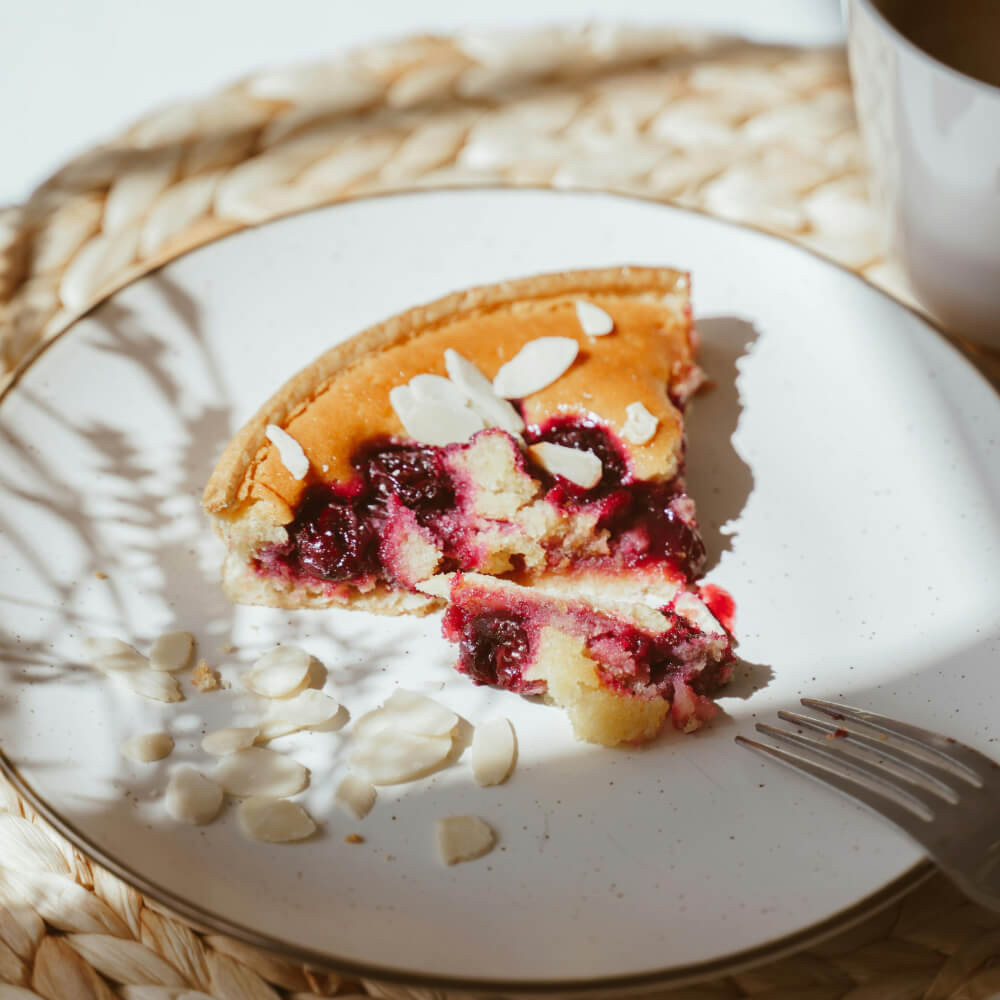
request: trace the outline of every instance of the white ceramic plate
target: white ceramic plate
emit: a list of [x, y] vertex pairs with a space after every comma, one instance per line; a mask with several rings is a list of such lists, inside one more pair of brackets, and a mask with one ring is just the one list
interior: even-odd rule
[[[836, 697], [945, 730], [989, 752], [997, 734], [995, 651], [1000, 630], [1000, 403], [991, 388], [924, 322], [850, 274], [777, 239], [670, 208], [605, 195], [468, 191], [386, 197], [331, 207], [240, 234], [192, 253], [119, 293], [43, 355], [2, 403], [0, 624], [6, 633], [0, 689], [2, 745], [26, 786], [85, 845], [151, 893], [204, 924], [382, 977], [528, 986], [677, 980], [778, 951], [859, 914], [925, 873], [920, 850], [877, 818], [737, 748], [732, 737], [805, 695]], [[697, 400], [690, 419], [689, 478], [711, 553], [711, 579], [735, 594], [741, 666], [713, 725], [692, 737], [669, 733], [647, 749], [611, 751], [574, 743], [559, 711], [469, 684], [454, 672], [436, 620], [389, 620], [348, 613], [287, 612], [231, 607], [215, 584], [220, 551], [199, 510], [199, 494], [224, 441], [274, 388], [331, 343], [397, 311], [456, 289], [509, 276], [629, 262], [691, 268], [705, 365], [717, 388]], [[205, 829], [180, 826], [166, 816], [159, 798], [172, 766], [208, 763], [197, 747], [202, 729], [256, 715], [249, 695], [191, 693], [180, 707], [148, 703], [79, 665], [82, 636], [118, 634], [143, 646], [168, 627], [195, 631], [203, 655], [230, 677], [276, 640], [300, 642], [329, 667], [329, 685], [357, 717], [400, 683], [428, 692], [475, 721], [509, 715], [520, 734], [520, 764], [508, 785], [481, 790], [462, 764], [411, 786], [383, 790], [373, 813], [360, 823], [333, 809], [333, 789], [345, 769], [343, 732], [285, 738], [284, 745], [313, 770], [304, 804], [323, 826], [319, 837], [292, 847], [245, 841], [231, 811]], [[443, 869], [433, 850], [433, 819], [452, 813], [481, 814], [499, 831], [501, 846], [482, 861]], [[175, 733], [178, 749], [163, 763], [135, 766], [118, 755], [128, 735], [160, 727]]]

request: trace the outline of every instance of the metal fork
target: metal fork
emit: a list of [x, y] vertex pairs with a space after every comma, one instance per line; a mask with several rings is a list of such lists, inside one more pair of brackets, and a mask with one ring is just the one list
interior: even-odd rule
[[796, 733], [759, 723], [755, 730], [801, 752], [793, 752], [740, 736], [734, 737], [738, 744], [775, 759], [847, 795], [894, 823], [922, 845], [932, 859], [974, 902], [1000, 912], [1000, 766], [985, 755], [949, 737], [863, 710], [827, 701], [803, 698], [801, 705], [831, 717], [831, 723], [792, 712], [778, 711], [778, 717], [798, 728]]

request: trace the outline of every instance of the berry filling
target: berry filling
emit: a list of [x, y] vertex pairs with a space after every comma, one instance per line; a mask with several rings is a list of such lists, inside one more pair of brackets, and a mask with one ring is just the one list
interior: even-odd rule
[[487, 613], [464, 615], [448, 612], [455, 620], [452, 625], [445, 624], [445, 634], [460, 644], [460, 670], [470, 676], [478, 684], [490, 685], [525, 694], [542, 693], [545, 683], [527, 681], [523, 673], [532, 660], [532, 633], [522, 616]]
[[453, 486], [443, 464], [440, 449], [429, 446], [384, 443], [367, 446], [352, 462], [372, 497], [384, 501], [393, 495], [406, 507], [414, 511], [422, 522], [431, 519], [432, 515], [453, 505], [455, 497]]
[[558, 476], [552, 476], [539, 467], [532, 470], [547, 487], [546, 499], [557, 506], [570, 510], [597, 504], [600, 514], [597, 527], [609, 530], [612, 560], [623, 567], [636, 568], [655, 562], [671, 562], [689, 582], [695, 580], [704, 568], [705, 550], [696, 526], [693, 503], [685, 492], [680, 477], [666, 483], [632, 481], [625, 450], [606, 428], [592, 420], [561, 417], [528, 431], [529, 444], [544, 441], [593, 453], [601, 460], [604, 471], [601, 480], [588, 491]]
[[522, 598], [477, 588], [450, 604], [443, 619], [443, 636], [459, 646], [458, 669], [479, 684], [487, 684], [524, 694], [539, 694], [545, 691], [545, 682], [529, 676], [539, 654], [541, 631], [548, 625], [579, 638], [595, 663], [600, 685], [619, 695], [669, 699], [681, 684], [697, 696], [707, 696], [722, 686], [731, 674], [731, 660], [727, 639], [720, 658], [709, 655], [709, 647], [718, 645], [720, 637], [707, 635], [685, 616], [663, 609], [670, 626], [663, 632], [646, 631], [630, 621], [578, 603], [559, 605], [526, 596]]
[[587, 490], [560, 477], [553, 477], [539, 466], [534, 470], [538, 478], [548, 486], [547, 499], [556, 504], [567, 507], [582, 503], [592, 503], [607, 496], [622, 487], [631, 477], [627, 458], [621, 446], [603, 426], [590, 419], [573, 417], [557, 417], [540, 428], [529, 428], [525, 436], [529, 444], [546, 442], [581, 451], [590, 451], [600, 459], [603, 469], [602, 477], [595, 486]]
[[[399, 556], [399, 545], [420, 543], [432, 552], [432, 572], [482, 570], [488, 555], [485, 533], [518, 529], [512, 522], [473, 512], [478, 484], [463, 471], [459, 459], [476, 445], [477, 435], [470, 442], [439, 447], [381, 439], [366, 443], [350, 460], [356, 475], [347, 483], [308, 486], [287, 529], [288, 542], [259, 550], [254, 563], [258, 572], [306, 582], [349, 583], [367, 589], [379, 582], [406, 590], [423, 577], [407, 573], [409, 553]], [[525, 433], [529, 443], [544, 441], [594, 453], [603, 463], [601, 480], [588, 491], [531, 463], [511, 437], [496, 429], [481, 434], [501, 435], [521, 470], [541, 485], [540, 498], [571, 516], [580, 513], [596, 514], [595, 533], [607, 532], [607, 553], [573, 556], [573, 565], [582, 569], [630, 569], [658, 564], [689, 583], [698, 577], [706, 557], [694, 518], [693, 505], [679, 478], [667, 483], [633, 481], [625, 448], [608, 430], [593, 420], [561, 417]], [[542, 541], [552, 566], [565, 566], [567, 555], [556, 542]], [[513, 549], [509, 565], [516, 570], [521, 558]]]

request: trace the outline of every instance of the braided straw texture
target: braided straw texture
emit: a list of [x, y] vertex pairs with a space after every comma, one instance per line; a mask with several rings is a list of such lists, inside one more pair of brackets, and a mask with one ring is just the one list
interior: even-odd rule
[[[377, 192], [471, 185], [519, 185], [615, 191], [672, 202], [779, 233], [830, 257], [909, 302], [905, 283], [883, 257], [881, 232], [871, 203], [842, 51], [773, 47], [668, 30], [590, 27], [410, 40], [369, 48], [335, 62], [253, 76], [207, 98], [166, 107], [62, 168], [24, 204], [0, 210], [0, 391], [42, 347], [115, 289], [197, 245], [292, 212]], [[0, 1000], [41, 996], [53, 1000], [176, 1000], [338, 996], [431, 997], [430, 993], [343, 980], [287, 964], [235, 941], [195, 932], [81, 855], [40, 819], [10, 786], [0, 783]], [[1000, 996], [1000, 918], [966, 902], [937, 877], [902, 901], [818, 947], [734, 976], [655, 995], [681, 1000], [835, 1000], [976, 1000]], [[996, 375], [996, 360], [963, 345], [983, 371]]]

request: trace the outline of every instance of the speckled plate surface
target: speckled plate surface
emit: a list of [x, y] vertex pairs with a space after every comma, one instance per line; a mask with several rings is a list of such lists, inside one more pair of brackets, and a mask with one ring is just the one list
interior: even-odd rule
[[[206, 925], [309, 958], [383, 977], [524, 989], [681, 979], [781, 951], [816, 930], [841, 924], [921, 878], [920, 851], [880, 820], [737, 749], [731, 737], [803, 695], [836, 697], [945, 730], [988, 752], [998, 732], [993, 700], [1000, 603], [1000, 401], [983, 379], [919, 318], [848, 273], [780, 240], [675, 209], [606, 195], [467, 190], [356, 201], [276, 222], [199, 249], [119, 293], [38, 359], [0, 405], [0, 624], [4, 632], [0, 678], [0, 743], [22, 783], [79, 842], [156, 898]], [[716, 388], [697, 400], [690, 418], [689, 477], [711, 555], [710, 577], [737, 597], [741, 665], [714, 724], [691, 737], [670, 733], [642, 751], [609, 751], [574, 743], [559, 711], [471, 685], [453, 672], [436, 620], [384, 620], [351, 613], [281, 612], [230, 606], [215, 583], [219, 550], [199, 511], [200, 490], [224, 441], [278, 384], [334, 341], [404, 308], [464, 286], [542, 271], [632, 262], [690, 267], [706, 368]], [[332, 792], [345, 767], [346, 732], [300, 735], [276, 743], [312, 768], [312, 784], [301, 800], [322, 825], [315, 839], [284, 848], [245, 841], [230, 809], [211, 827], [178, 827], [159, 801], [170, 769], [181, 763], [212, 766], [197, 747], [202, 729], [259, 715], [249, 695], [188, 692], [179, 707], [146, 702], [79, 665], [82, 636], [114, 633], [145, 647], [162, 629], [193, 630], [203, 655], [229, 679], [275, 640], [300, 642], [327, 665], [329, 686], [357, 717], [400, 683], [431, 693], [475, 723], [501, 713], [515, 721], [520, 741], [519, 769], [503, 788], [478, 789], [463, 763], [419, 783], [383, 791], [372, 815], [360, 823], [333, 809]], [[433, 820], [458, 811], [480, 814], [497, 828], [501, 846], [479, 862], [443, 869], [434, 857]], [[127, 735], [163, 727], [174, 733], [178, 749], [159, 765], [131, 765], [117, 751]]]

